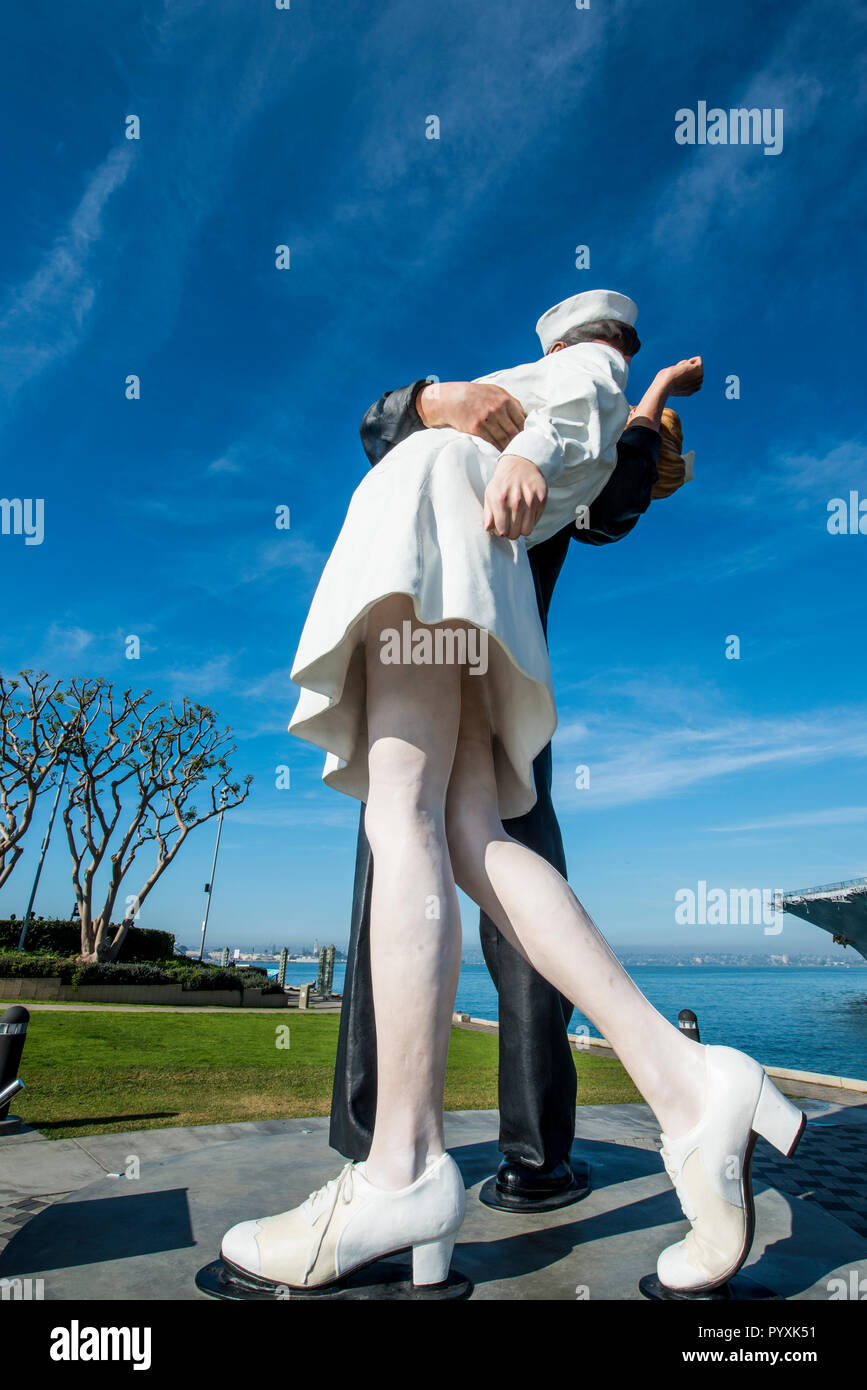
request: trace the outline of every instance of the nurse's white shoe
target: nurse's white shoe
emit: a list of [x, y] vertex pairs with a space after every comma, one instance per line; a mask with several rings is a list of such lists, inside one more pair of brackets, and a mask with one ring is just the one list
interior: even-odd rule
[[705, 1046], [706, 1071], [705, 1110], [702, 1120], [687, 1134], [675, 1140], [662, 1135], [662, 1157], [691, 1228], [685, 1239], [661, 1252], [657, 1266], [658, 1280], [669, 1289], [700, 1294], [718, 1287], [733, 1277], [748, 1257], [754, 1234], [754, 1207], [751, 1185], [751, 1158], [757, 1134], [762, 1136], [786, 1157], [794, 1153], [806, 1124], [806, 1116], [782, 1095], [758, 1063], [742, 1052], [727, 1047]]
[[381, 1257], [412, 1248], [413, 1285], [426, 1287], [446, 1281], [456, 1236], [464, 1215], [466, 1198], [463, 1181], [455, 1161], [446, 1153], [428, 1160], [424, 1172], [408, 1187], [391, 1191], [373, 1186], [366, 1177], [364, 1163], [346, 1165], [340, 1175], [312, 1194], [299, 1207], [278, 1215], [240, 1223], [225, 1233], [220, 1256], [231, 1269], [279, 1285], [306, 1289], [326, 1285]]

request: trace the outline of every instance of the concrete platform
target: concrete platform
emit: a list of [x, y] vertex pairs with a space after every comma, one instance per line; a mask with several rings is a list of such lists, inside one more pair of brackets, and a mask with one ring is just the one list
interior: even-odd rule
[[[146, 1131], [77, 1142], [77, 1154], [61, 1152], [61, 1143], [22, 1141], [2, 1150], [6, 1193], [17, 1198], [26, 1222], [12, 1234], [0, 1258], [0, 1279], [43, 1279], [46, 1301], [202, 1300], [193, 1282], [197, 1269], [217, 1255], [222, 1233], [234, 1222], [292, 1207], [340, 1170], [343, 1160], [328, 1147], [328, 1120], [316, 1118], [189, 1130]], [[446, 1118], [446, 1141], [463, 1173], [469, 1196], [467, 1217], [456, 1248], [454, 1266], [473, 1280], [475, 1300], [638, 1300], [638, 1278], [652, 1271], [662, 1246], [680, 1238], [686, 1227], [657, 1150], [657, 1129], [646, 1106], [579, 1107], [574, 1153], [591, 1164], [594, 1189], [582, 1203], [545, 1216], [517, 1217], [493, 1211], [477, 1201], [479, 1188], [498, 1163], [496, 1112], [450, 1112]], [[790, 1300], [828, 1300], [830, 1278], [867, 1278], [867, 1238], [808, 1198], [777, 1191], [761, 1179], [763, 1143], [757, 1147], [757, 1237], [745, 1272]], [[61, 1191], [62, 1172], [74, 1170], [84, 1185], [39, 1211], [33, 1197], [37, 1183], [12, 1182], [14, 1167], [34, 1178], [37, 1156], [43, 1193]], [[138, 1179], [116, 1176], [134, 1154], [141, 1162]], [[836, 1120], [828, 1107], [813, 1107], [818, 1128]], [[84, 1157], [99, 1166], [99, 1176], [82, 1172]], [[858, 1140], [867, 1131], [858, 1123]]]

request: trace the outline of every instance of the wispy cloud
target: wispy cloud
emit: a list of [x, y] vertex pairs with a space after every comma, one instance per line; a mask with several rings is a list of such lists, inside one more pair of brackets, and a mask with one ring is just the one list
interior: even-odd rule
[[[662, 187], [651, 225], [652, 239], [669, 256], [683, 252], [710, 238], [728, 237], [731, 228], [745, 217], [780, 218], [781, 187], [770, 166], [785, 155], [767, 158], [759, 148], [714, 148], [683, 149], [683, 167]], [[808, 7], [795, 17], [769, 61], [765, 61], [752, 73], [739, 77], [737, 89], [725, 91], [698, 90], [695, 97], [707, 100], [710, 106], [784, 109], [785, 141], [806, 138], [823, 111], [823, 83], [809, 71], [805, 59], [816, 39], [815, 28], [827, 22]], [[857, 139], [855, 121], [848, 127], [845, 139]], [[675, 113], [672, 109], [672, 143]]]
[[268, 829], [323, 827], [343, 830], [357, 826], [360, 802], [348, 797], [335, 797], [334, 793], [324, 788], [312, 793], [285, 792], [282, 804], [276, 805], [257, 801], [255, 794], [232, 814], [233, 823]]
[[850, 824], [867, 820], [867, 806], [848, 806], [819, 810], [787, 813], [733, 825], [707, 827], [712, 831], [718, 833], [733, 833], [807, 827], [814, 827]]
[[[157, 92], [165, 75], [178, 73], [171, 99], [173, 121], [160, 145], [164, 168], [171, 171], [170, 197], [161, 184], [155, 198], [147, 188], [150, 237], [137, 248], [136, 275], [127, 280], [125, 316], [141, 320], [138, 339], [140, 357], [147, 343], [159, 341], [173, 321], [184, 285], [184, 275], [198, 228], [225, 192], [227, 175], [237, 156], [246, 127], [285, 91], [287, 66], [302, 59], [311, 40], [292, 35], [277, 15], [270, 41], [262, 43], [257, 28], [248, 24], [243, 6], [235, 6], [224, 27], [209, 0], [165, 0], [159, 9], [141, 18], [142, 39], [153, 66], [148, 88]], [[116, 288], [113, 272], [133, 231], [130, 227], [107, 248], [104, 233], [105, 214], [112, 196], [125, 184], [147, 139], [147, 119], [141, 142], [124, 140], [111, 150], [87, 182], [77, 206], [30, 278], [10, 290], [0, 314], [0, 393], [9, 401], [30, 380], [79, 346], [98, 307], [101, 289]], [[215, 462], [214, 472], [234, 468], [232, 455]], [[214, 144], [221, 151], [218, 161], [203, 157]]]
[[269, 579], [275, 579], [281, 572], [297, 570], [309, 578], [318, 578], [327, 559], [328, 552], [304, 538], [287, 536], [282, 539], [269, 541], [257, 546], [247, 562], [240, 570], [238, 582], [245, 584], [257, 583]]
[[[821, 536], [827, 512], [827, 504], [831, 497], [848, 497], [849, 488], [864, 488], [867, 477], [867, 447], [860, 440], [829, 438], [823, 445], [808, 452], [771, 446], [765, 459], [739, 480], [739, 486], [713, 498], [713, 507], [718, 511], [725, 509], [745, 517], [751, 514], [766, 520], [784, 518], [789, 521], [793, 513], [814, 512], [820, 523], [814, 534]], [[776, 548], [781, 558], [788, 555], [788, 546]]]
[[221, 654], [202, 661], [200, 664], [173, 668], [161, 673], [161, 678], [172, 688], [181, 690], [183, 694], [209, 696], [214, 693], [231, 688], [233, 683], [234, 657], [229, 654]]
[[95, 633], [74, 625], [67, 626], [53, 621], [46, 632], [44, 650], [49, 657], [75, 659], [92, 649], [97, 639]]
[[798, 717], [764, 718], [736, 718], [703, 726], [682, 724], [658, 731], [644, 723], [608, 715], [587, 721], [591, 736], [577, 736], [567, 727], [556, 734], [554, 749], [559, 769], [565, 759], [591, 767], [590, 787], [577, 794], [568, 790], [573, 784], [565, 769], [558, 773], [558, 803], [564, 811], [614, 806], [674, 797], [696, 786], [772, 768], [802, 767], [839, 759], [867, 759], [867, 708], [820, 711]]
[[113, 194], [126, 182], [132, 164], [133, 144], [127, 143], [110, 151], [98, 169], [92, 174], [74, 212], [37, 269], [25, 282], [10, 291], [0, 317], [0, 388], [7, 399], [56, 360], [69, 354], [83, 338], [96, 299], [97, 281], [92, 269], [92, 255], [102, 237], [105, 210]]
[[848, 495], [848, 489], [862, 485], [867, 477], [867, 447], [861, 441], [847, 440], [831, 446], [825, 451], [809, 454], [789, 454], [782, 457], [777, 465], [779, 480], [784, 481], [790, 501], [802, 507], [813, 506], [818, 501], [823, 509], [829, 495]]
[[234, 447], [230, 447], [224, 454], [210, 462], [207, 466], [207, 472], [215, 474], [242, 474], [247, 471], [246, 466], [241, 456], [241, 451]]
[[299, 688], [292, 683], [290, 673], [291, 669], [290, 665], [284, 665], [247, 682], [243, 688], [243, 697], [248, 700], [258, 700], [268, 702], [277, 701], [284, 705], [287, 697], [297, 698]]

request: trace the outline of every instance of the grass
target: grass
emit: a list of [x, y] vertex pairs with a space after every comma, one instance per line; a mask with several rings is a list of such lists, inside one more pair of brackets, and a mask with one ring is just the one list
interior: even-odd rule
[[[242, 1006], [222, 1005], [190, 1005], [138, 1003], [130, 1005], [117, 1001], [105, 1002], [88, 1000], [76, 1005], [76, 1000], [31, 999], [23, 997], [0, 1000], [0, 1012], [5, 1006], [22, 1005], [26, 1007], [49, 1008], [57, 1012], [67, 1011], [72, 1012], [78, 1009], [126, 1012], [131, 1010], [152, 1012], [153, 1014], [176, 1012], [180, 1009], [191, 1009], [203, 1012], [218, 1010], [223, 1012], [228, 1008]], [[258, 1008], [250, 1012], [262, 1012]]]
[[[134, 1130], [328, 1114], [339, 1023], [337, 1015], [301, 1015], [185, 1014], [136, 1014], [42, 1011], [32, 1014], [20, 1072], [27, 1088], [14, 1102], [14, 1112], [51, 1139]], [[452, 1032], [446, 1087], [446, 1109], [492, 1109], [497, 1107], [497, 1036], [455, 1027]], [[580, 1104], [621, 1103], [642, 1099], [618, 1061], [576, 1053]], [[289, 1027], [289, 1048], [278, 1048], [279, 1029]]]

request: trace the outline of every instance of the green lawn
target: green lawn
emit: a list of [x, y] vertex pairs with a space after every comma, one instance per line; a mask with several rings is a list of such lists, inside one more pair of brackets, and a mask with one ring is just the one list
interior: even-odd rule
[[[339, 1020], [336, 1015], [280, 1014], [279, 1019], [264, 1015], [188, 1013], [140, 1014], [40, 1011], [32, 1014], [20, 1074], [27, 1088], [14, 1102], [14, 1111], [48, 1137], [59, 1138], [132, 1130], [328, 1114]], [[446, 1089], [447, 1109], [497, 1108], [497, 1035], [455, 1028], [452, 1033]], [[619, 1103], [641, 1099], [618, 1061], [576, 1053], [580, 1104]], [[289, 1027], [289, 1048], [277, 1048], [279, 1029]]]

